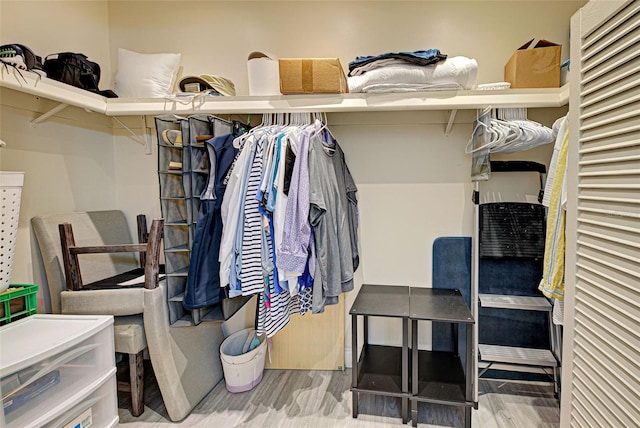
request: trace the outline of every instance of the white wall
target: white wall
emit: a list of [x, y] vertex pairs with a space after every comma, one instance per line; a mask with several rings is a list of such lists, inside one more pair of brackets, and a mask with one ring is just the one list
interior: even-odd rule
[[186, 1], [109, 1], [109, 15], [111, 56], [115, 71], [118, 47], [146, 53], [169, 52], [182, 53], [183, 75], [207, 73], [227, 77], [235, 83], [239, 94], [248, 94], [246, 63], [247, 55], [253, 51], [265, 50], [279, 57], [339, 57], [344, 67], [358, 55], [373, 55], [390, 51], [408, 51], [437, 48], [450, 56], [461, 55], [476, 58], [479, 64], [479, 83], [502, 81], [504, 66], [515, 49], [531, 38], [542, 38], [563, 44], [563, 58], [568, 56], [569, 18], [584, 1], [505, 1], [499, 2], [477, 1]]
[[[45, 284], [43, 271], [38, 260], [39, 255], [29, 222], [32, 216], [48, 212], [114, 208], [116, 197], [115, 162], [110, 121], [105, 117], [70, 108], [36, 128], [30, 126], [30, 121], [58, 104], [2, 88], [0, 114], [0, 138], [7, 143], [7, 147], [0, 149], [0, 170], [25, 171], [18, 236], [11, 282]], [[40, 56], [66, 51], [82, 52], [101, 65], [103, 75], [108, 80], [110, 75], [107, 2], [90, 0], [78, 1], [21, 1], [1, 0], [0, 5], [0, 43], [19, 43], [27, 46]], [[42, 289], [38, 301], [41, 310], [45, 308]]]
[[[136, 215], [141, 214], [146, 214], [149, 228], [152, 219], [161, 217], [161, 212], [159, 200], [159, 184], [157, 172], [157, 142], [155, 138], [153, 129], [148, 129], [148, 135], [152, 142], [152, 154], [147, 155], [144, 147], [140, 141], [135, 141], [127, 131], [118, 127], [114, 131], [114, 154], [116, 161], [115, 166], [116, 188], [117, 186], [115, 206], [126, 214], [129, 224], [130, 230], [136, 231]], [[138, 133], [138, 137], [145, 138], [141, 128], [142, 118], [137, 116], [124, 122]]]
[[108, 84], [111, 74], [109, 55], [108, 1], [102, 0], [0, 0], [0, 43], [19, 43], [27, 46], [43, 59], [47, 55], [60, 52], [82, 52], [91, 60], [100, 64], [102, 73], [101, 86]]
[[[448, 136], [444, 135], [444, 112], [408, 112], [404, 113], [383, 113], [328, 115], [332, 131], [343, 147], [351, 171], [359, 190], [361, 257], [361, 283], [420, 286], [431, 287], [432, 259], [432, 246], [435, 239], [442, 236], [470, 236], [473, 228], [473, 205], [471, 201], [472, 185], [470, 181], [471, 158], [463, 153], [471, 128], [472, 112], [462, 112]], [[505, 180], [495, 177], [499, 183], [490, 194], [494, 199], [516, 197], [520, 200], [535, 200], [539, 188], [537, 177], [532, 176], [518, 182], [522, 187], [513, 188], [511, 176]], [[391, 319], [372, 319], [369, 331], [371, 343], [401, 345], [400, 325]], [[526, 159], [548, 164], [552, 147], [548, 145], [526, 152]], [[555, 118], [565, 114], [565, 109], [552, 109], [545, 112], [532, 112], [531, 116], [550, 125]], [[420, 344], [430, 344], [430, 329], [426, 326], [420, 329]], [[348, 353], [351, 339], [350, 319], [346, 319], [345, 335]], [[356, 293], [346, 294], [346, 309], [350, 308]], [[518, 154], [495, 158], [518, 159]], [[490, 191], [492, 186], [484, 186], [485, 190]]]
[[0, 150], [0, 171], [21, 171], [26, 174], [22, 194], [16, 248], [11, 283], [35, 283], [41, 285], [39, 296], [39, 309], [43, 311], [48, 293], [44, 293], [45, 277], [37, 247], [30, 224], [30, 219], [34, 216], [45, 213], [71, 211], [112, 209], [116, 202], [115, 158], [109, 122], [104, 117], [70, 108], [58, 116], [34, 128], [30, 126], [30, 121], [57, 104], [44, 100], [35, 100], [30, 96], [2, 89], [2, 105], [0, 109], [0, 137], [8, 145]]
[[[513, 50], [532, 37], [540, 37], [563, 44], [563, 57], [568, 56], [569, 18], [584, 2], [554, 2], [532, 1], [496, 2], [472, 1], [463, 2], [427, 1], [286, 2], [272, 1], [248, 2], [188, 1], [109, 1], [105, 11], [104, 2], [97, 2], [93, 10], [85, 1], [73, 6], [101, 14], [96, 36], [99, 47], [73, 44], [63, 35], [60, 39], [66, 50], [95, 51], [94, 58], [103, 58], [106, 70], [112, 64], [109, 85], [105, 74], [103, 87], [111, 87], [116, 68], [117, 49], [121, 47], [141, 52], [181, 52], [184, 75], [207, 73], [223, 75], [235, 82], [239, 94], [248, 94], [246, 57], [253, 50], [265, 50], [281, 57], [339, 57], [344, 67], [356, 56], [392, 51], [437, 48], [450, 56], [461, 55], [477, 58], [479, 65], [479, 83], [503, 80], [502, 70]], [[329, 114], [329, 123], [345, 152], [352, 173], [359, 187], [362, 263], [356, 279], [358, 283], [397, 284], [429, 286], [431, 271], [431, 245], [437, 236], [470, 235], [472, 226], [469, 174], [470, 158], [463, 153], [471, 130], [472, 112], [459, 113], [450, 136], [443, 135], [448, 112], [370, 113]], [[132, 217], [139, 212], [154, 216], [159, 215], [156, 151], [149, 157], [141, 146], [119, 130], [113, 140], [99, 132], [70, 129], [74, 144], [82, 145], [84, 132], [89, 132], [111, 148], [107, 149], [99, 143], [84, 146], [96, 164], [111, 156], [106, 162], [112, 168], [107, 176], [87, 182], [90, 187], [111, 179], [109, 201]], [[42, 26], [28, 29], [34, 47], [44, 46], [64, 50], [56, 41], [59, 35], [44, 21]], [[371, 329], [374, 343], [395, 343], [398, 330], [386, 325]], [[2, 0], [2, 33], [17, 37], [28, 33], [16, 25], [4, 26], [10, 20]], [[29, 141], [38, 142], [37, 131], [28, 130], [25, 123], [10, 123], [6, 128], [12, 133], [27, 132]], [[75, 209], [89, 209], [93, 204], [87, 190], [78, 193]], [[550, 146], [525, 155], [548, 163]], [[548, 125], [565, 111], [552, 109], [540, 118]], [[66, 16], [67, 8], [53, 8], [45, 1], [50, 18]], [[103, 28], [107, 23], [109, 59], [104, 59]], [[27, 212], [22, 220], [23, 228], [31, 216], [50, 207], [41, 206]], [[16, 280], [28, 279], [27, 269], [16, 271]], [[351, 343], [350, 326], [347, 318], [345, 336], [347, 347]], [[140, 118], [127, 118], [128, 125], [139, 128]], [[356, 293], [346, 295], [346, 309], [350, 307]], [[423, 344], [428, 341], [429, 329], [421, 329]], [[73, 180], [88, 180], [84, 176], [72, 170]], [[21, 256], [21, 263], [28, 263], [28, 251]], [[48, 151], [47, 146], [35, 145], [34, 150]], [[12, 12], [26, 7], [12, 4]], [[56, 129], [45, 123], [42, 129]], [[39, 160], [35, 168], [45, 167]]]

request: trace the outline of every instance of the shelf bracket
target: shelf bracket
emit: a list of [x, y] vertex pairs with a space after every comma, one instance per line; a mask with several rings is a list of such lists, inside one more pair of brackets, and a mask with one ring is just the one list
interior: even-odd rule
[[152, 154], [152, 143], [148, 131], [146, 124], [145, 116], [141, 116], [141, 120], [143, 136], [141, 137], [136, 134], [131, 128], [121, 121], [117, 116], [112, 117], [125, 129], [130, 133], [130, 137], [135, 141], [145, 147], [145, 152], [148, 156]]
[[452, 127], [454, 123], [455, 118], [457, 113], [457, 109], [452, 109], [454, 110], [450, 110], [449, 119], [445, 129], [445, 135], [449, 135]]
[[31, 121], [30, 122], [30, 127], [34, 128], [54, 115], [58, 113], [67, 107], [69, 104], [61, 103]]

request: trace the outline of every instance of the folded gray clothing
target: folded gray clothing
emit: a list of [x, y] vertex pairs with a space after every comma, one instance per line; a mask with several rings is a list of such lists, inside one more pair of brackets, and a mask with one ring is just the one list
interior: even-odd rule
[[349, 76], [352, 76], [352, 70], [365, 64], [379, 60], [392, 58], [404, 60], [407, 63], [424, 66], [437, 63], [446, 59], [447, 55], [443, 54], [437, 49], [429, 49], [425, 50], [422, 50], [410, 52], [389, 52], [373, 56], [359, 56], [348, 64], [349, 72]]
[[387, 59], [382, 59], [367, 63], [364, 64], [350, 71], [350, 76], [356, 76], [361, 75], [367, 72], [383, 67], [393, 65], [403, 65], [412, 64], [402, 59], [394, 58], [389, 58]]

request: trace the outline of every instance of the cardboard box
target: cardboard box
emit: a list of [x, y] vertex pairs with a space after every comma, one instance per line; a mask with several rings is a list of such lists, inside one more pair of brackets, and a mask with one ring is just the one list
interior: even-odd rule
[[280, 90], [281, 94], [310, 94], [343, 93], [348, 92], [347, 79], [338, 58], [318, 58], [312, 59], [304, 58], [302, 59], [279, 59], [279, 68]]
[[560, 86], [560, 64], [561, 46], [541, 39], [532, 49], [530, 46], [534, 40], [532, 39], [516, 51], [505, 66], [504, 73], [504, 80], [510, 83], [512, 88], [548, 88]]

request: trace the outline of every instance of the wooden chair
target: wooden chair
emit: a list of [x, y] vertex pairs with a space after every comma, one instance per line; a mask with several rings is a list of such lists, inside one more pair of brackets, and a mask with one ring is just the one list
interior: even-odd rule
[[[143, 352], [147, 346], [143, 321], [143, 305], [134, 309], [125, 309], [132, 292], [136, 293], [136, 289], [153, 289], [158, 286], [159, 270], [159, 259], [164, 219], [153, 220], [150, 232], [147, 234], [146, 220], [144, 216], [138, 216], [138, 232], [139, 244], [120, 244], [85, 246], [76, 246], [72, 224], [67, 222], [59, 224], [60, 239], [67, 290], [62, 297], [64, 313], [114, 314], [115, 348], [116, 352], [128, 354], [129, 382], [118, 382], [118, 390], [130, 392], [132, 404], [132, 414], [137, 417], [145, 411], [143, 398], [144, 388]], [[86, 284], [83, 282], [79, 255], [101, 254], [102, 253], [139, 253], [142, 267], [104, 279]], [[144, 279], [142, 283], [137, 283], [136, 279], [143, 275]]]

